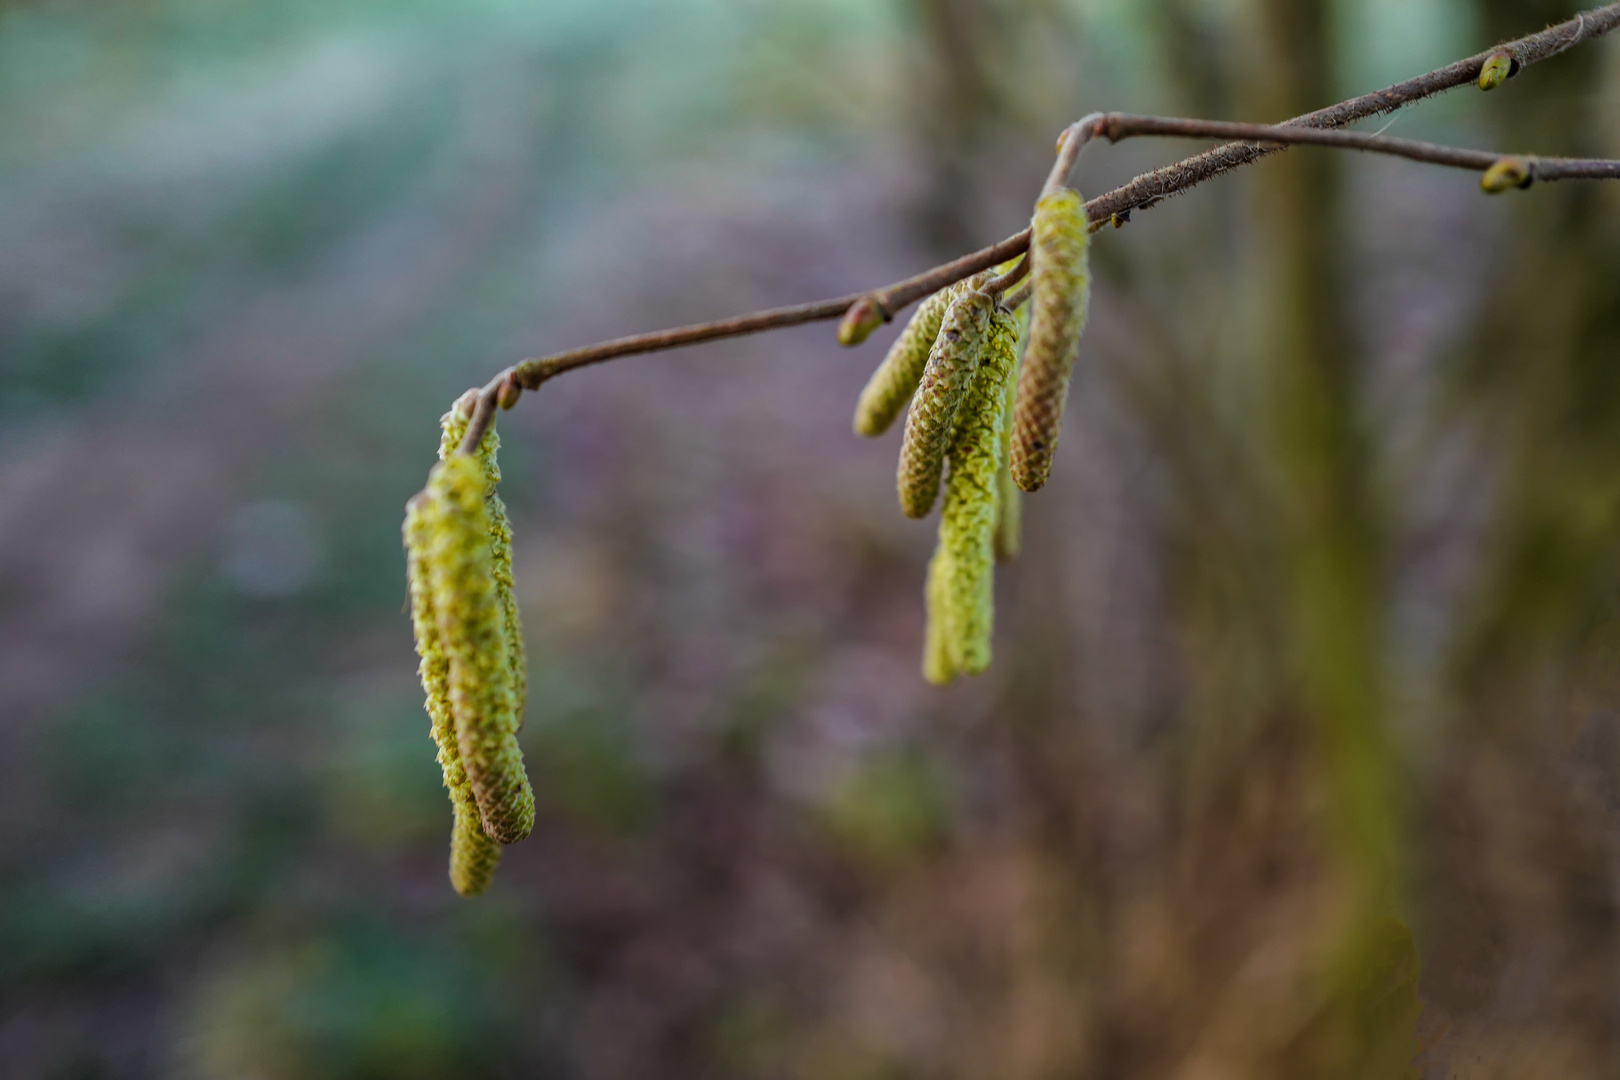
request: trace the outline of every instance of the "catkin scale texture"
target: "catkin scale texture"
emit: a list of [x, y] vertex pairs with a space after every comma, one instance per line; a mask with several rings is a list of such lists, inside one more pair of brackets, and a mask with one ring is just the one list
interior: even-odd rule
[[952, 302], [964, 293], [979, 288], [993, 276], [994, 272], [985, 271], [933, 293], [924, 299], [864, 388], [858, 401], [854, 421], [855, 433], [871, 438], [883, 434], [900, 414], [918, 387], [946, 314]]
[[1087, 263], [1088, 222], [1079, 193], [1062, 187], [1040, 198], [1033, 219], [1030, 249], [1033, 291], [1029, 338], [1018, 379], [1010, 464], [1012, 477], [1022, 491], [1038, 491], [1049, 478], [1072, 373], [1089, 306], [1089, 275]]
[[1010, 470], [1010, 451], [1016, 395], [1016, 364], [1014, 374], [1007, 380], [1003, 406], [1001, 459], [997, 474], [997, 511], [994, 544], [996, 559], [1001, 562], [1009, 562], [1017, 558], [1022, 548], [1022, 492], [1013, 479]]
[[958, 418], [950, 451], [950, 467], [940, 528], [940, 547], [946, 557], [942, 597], [946, 612], [946, 644], [953, 668], [971, 676], [987, 670], [991, 660], [995, 550], [1006, 395], [1017, 364], [1018, 323], [1014, 316], [997, 308], [991, 318], [982, 355]]
[[488, 889], [500, 857], [499, 845], [483, 833], [476, 804], [460, 757], [450, 699], [448, 659], [441, 642], [434, 608], [428, 560], [433, 529], [433, 505], [423, 494], [409, 501], [403, 528], [411, 613], [420, 663], [419, 670], [439, 762], [454, 814], [449, 874], [454, 889], [463, 896], [477, 895]]
[[449, 661], [449, 690], [458, 748], [487, 835], [505, 844], [523, 839], [533, 827], [535, 811], [533, 797], [515, 735], [514, 697], [505, 631], [505, 617], [497, 592], [490, 541], [490, 518], [482, 470], [475, 458], [457, 454], [433, 469], [426, 489], [435, 514], [427, 556], [435, 613], [442, 645]]
[[858, 400], [854, 421], [854, 431], [861, 436], [875, 437], [886, 431], [901, 412], [917, 387], [927, 363], [930, 352], [952, 298], [952, 289], [946, 288], [932, 294], [922, 302], [867, 383]]
[[[516, 725], [520, 729], [526, 708], [527, 668], [525, 645], [512, 568], [512, 531], [504, 503], [495, 492], [501, 477], [497, 456], [500, 443], [495, 427], [492, 423], [477, 450], [476, 456], [485, 479], [485, 495], [489, 505], [490, 532], [495, 580], [504, 618], [511, 679], [515, 701], [514, 716]], [[456, 452], [468, 428], [477, 400], [477, 391], [468, 391], [441, 418], [440, 460], [445, 461]]]
[[967, 291], [956, 298], [948, 308], [907, 416], [897, 475], [898, 496], [902, 510], [909, 518], [925, 517], [937, 498], [943, 466], [958, 411], [978, 363], [995, 301], [980, 291]]
[[946, 686], [956, 678], [957, 671], [951, 658], [949, 645], [948, 607], [944, 593], [946, 578], [949, 574], [948, 555], [942, 545], [937, 547], [928, 567], [925, 588], [926, 625], [922, 672], [926, 681], [935, 686]]

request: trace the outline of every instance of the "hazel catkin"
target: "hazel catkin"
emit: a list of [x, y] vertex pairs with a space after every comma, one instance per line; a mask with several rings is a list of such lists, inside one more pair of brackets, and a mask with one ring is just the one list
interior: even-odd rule
[[953, 668], [967, 675], [981, 674], [990, 665], [993, 626], [995, 542], [1006, 393], [1017, 363], [1018, 323], [1013, 315], [997, 307], [991, 317], [981, 358], [958, 417], [950, 451], [950, 464], [938, 544], [945, 554], [942, 596], [945, 607], [946, 648]]
[[979, 361], [994, 301], [982, 291], [965, 291], [949, 305], [908, 412], [897, 475], [897, 489], [902, 510], [909, 518], [925, 517], [937, 498], [944, 461], [959, 408]]
[[460, 758], [449, 690], [449, 661], [441, 643], [434, 606], [428, 562], [433, 528], [433, 506], [425, 493], [414, 497], [407, 505], [403, 531], [411, 614], [420, 663], [419, 670], [438, 758], [454, 814], [449, 874], [454, 889], [463, 896], [479, 895], [489, 887], [500, 858], [500, 846], [483, 832], [473, 794]]
[[1089, 275], [1087, 261], [1088, 221], [1080, 194], [1068, 188], [1059, 188], [1042, 196], [1035, 209], [1030, 245], [1033, 297], [1029, 338], [1018, 379], [1010, 464], [1013, 479], [1023, 491], [1036, 492], [1048, 481], [1069, 387], [1089, 304]]
[[922, 670], [925, 680], [934, 686], [946, 686], [959, 674], [951, 658], [948, 642], [950, 631], [948, 624], [949, 611], [945, 595], [946, 578], [949, 574], [948, 554], [941, 544], [936, 549], [928, 566], [925, 588], [925, 637]]
[[1007, 381], [1003, 403], [1001, 460], [997, 472], [997, 510], [994, 543], [995, 556], [998, 562], [1010, 562], [1018, 557], [1022, 548], [1022, 491], [1013, 480], [1010, 469], [1010, 449], [1016, 393], [1016, 365], [1012, 376]]
[[[516, 720], [520, 730], [526, 707], [527, 683], [527, 662], [521, 618], [516, 598], [512, 561], [513, 534], [505, 505], [496, 493], [501, 474], [498, 463], [499, 437], [492, 423], [477, 448], [477, 458], [485, 480], [485, 494], [489, 507], [490, 533], [496, 587], [503, 613]], [[441, 418], [440, 461], [446, 460], [457, 451], [465, 435], [477, 403], [478, 390], [468, 390]]]
[[904, 409], [917, 388], [951, 302], [967, 290], [978, 288], [993, 275], [989, 272], [982, 272], [938, 291], [923, 300], [864, 387], [857, 404], [853, 428], [858, 435], [873, 437], [883, 434]]
[[536, 809], [516, 737], [515, 703], [505, 631], [505, 616], [498, 597], [490, 539], [491, 527], [483, 472], [476, 458], [456, 453], [432, 470], [426, 492], [434, 510], [426, 558], [440, 639], [449, 663], [449, 693], [460, 756], [486, 832], [493, 840], [509, 844], [525, 838], [532, 828]]

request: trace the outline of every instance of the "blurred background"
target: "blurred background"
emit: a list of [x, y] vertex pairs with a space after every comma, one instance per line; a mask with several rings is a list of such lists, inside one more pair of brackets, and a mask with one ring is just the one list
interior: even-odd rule
[[[1053, 484], [1027, 503], [1026, 555], [999, 573], [997, 662], [988, 676], [936, 691], [921, 681], [922, 581], [934, 527], [901, 518], [891, 489], [898, 434], [863, 442], [849, 433], [855, 395], [896, 329], [845, 352], [824, 325], [607, 365], [563, 377], [499, 420], [533, 687], [523, 737], [541, 818], [482, 899], [458, 900], [445, 879], [450, 818], [415, 675], [397, 529], [455, 395], [516, 359], [623, 334], [873, 287], [1021, 229], [1062, 125], [1095, 108], [1272, 121], [1426, 70], [1574, 13], [1568, 0], [145, 0], [10, 2], [0, 16], [0, 1078], [915, 1078], [1616, 1077], [1620, 1066], [1620, 191], [1567, 183], [1487, 200], [1472, 175], [1303, 150], [1160, 205], [1093, 245], [1099, 287]], [[1620, 39], [1537, 65], [1491, 96], [1465, 89], [1399, 114], [1390, 133], [1521, 152], [1620, 156]], [[1149, 140], [1089, 150], [1076, 179], [1093, 194], [1202, 146]]]

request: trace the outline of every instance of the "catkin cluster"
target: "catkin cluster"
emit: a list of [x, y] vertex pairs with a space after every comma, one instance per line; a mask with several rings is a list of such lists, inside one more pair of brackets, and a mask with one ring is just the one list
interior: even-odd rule
[[472, 399], [464, 398], [442, 420], [441, 463], [431, 471], [427, 487], [407, 504], [404, 532], [411, 610], [427, 711], [454, 814], [450, 869], [451, 884], [462, 895], [477, 895], [489, 886], [500, 857], [500, 846], [526, 838], [535, 820], [534, 799], [516, 737], [526, 694], [522, 633], [512, 588], [510, 524], [495, 490], [499, 475], [493, 426], [473, 456], [455, 453], [472, 415]]
[[1028, 260], [1030, 282], [1027, 291], [1007, 302], [994, 291], [1016, 283], [1009, 264], [942, 289], [924, 300], [869, 380], [857, 403], [853, 427], [859, 435], [874, 436], [886, 431], [909, 402], [897, 473], [897, 492], [904, 515], [924, 518], [938, 499], [943, 474], [945, 493], [937, 547], [927, 570], [923, 675], [939, 686], [962, 674], [980, 674], [990, 665], [994, 604], [994, 564], [1017, 557], [1022, 543], [1021, 491], [1037, 491], [1047, 481], [1089, 303], [1088, 220], [1079, 193], [1059, 186], [1043, 194], [1035, 209]]

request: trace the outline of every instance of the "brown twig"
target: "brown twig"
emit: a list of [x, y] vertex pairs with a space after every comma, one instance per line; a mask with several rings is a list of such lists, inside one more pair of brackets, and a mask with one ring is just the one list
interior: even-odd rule
[[[1293, 119], [1276, 126], [1233, 125], [1250, 132], [1257, 127], [1273, 134], [1261, 143], [1250, 136], [1150, 172], [1087, 202], [1086, 210], [1095, 230], [1110, 221], [1123, 225], [1133, 210], [1149, 208], [1158, 202], [1285, 148], [1275, 128], [1324, 130], [1340, 128], [1478, 80], [1486, 61], [1504, 51], [1512, 57], [1514, 72], [1620, 27], [1619, 0], [1561, 23], [1420, 76]], [[729, 319], [626, 337], [553, 355], [525, 360], [486, 387], [463, 449], [474, 447], [493, 416], [501, 382], [507, 380], [529, 391], [562, 372], [624, 356], [657, 351], [840, 317], [855, 303], [866, 300], [890, 317], [925, 295], [1027, 252], [1029, 233], [1027, 229], [1000, 242], [881, 289], [816, 302], [762, 311]], [[1609, 177], [1609, 163], [1565, 162], [1559, 175], [1536, 172], [1541, 179]], [[1066, 177], [1074, 161], [1063, 162], [1069, 150], [1077, 154], [1085, 140], [1063, 139], [1053, 173]], [[1560, 159], [1528, 159], [1540, 170]], [[1388, 144], [1409, 145], [1409, 140], [1389, 139], [1381, 147], [1388, 153]], [[1491, 155], [1485, 166], [1469, 163], [1466, 168], [1488, 167], [1503, 155]], [[1437, 148], [1453, 154], [1468, 155], [1482, 152]], [[1347, 132], [1361, 141], [1380, 137]], [[1067, 130], [1072, 132], [1096, 118], [1090, 117]]]
[[[1272, 145], [1305, 144], [1357, 150], [1396, 156], [1433, 165], [1485, 172], [1511, 155], [1507, 155], [1354, 131], [1110, 113], [1097, 120], [1097, 132], [1113, 142], [1144, 135], [1235, 140]], [[1620, 179], [1620, 161], [1526, 156], [1532, 180]]]

